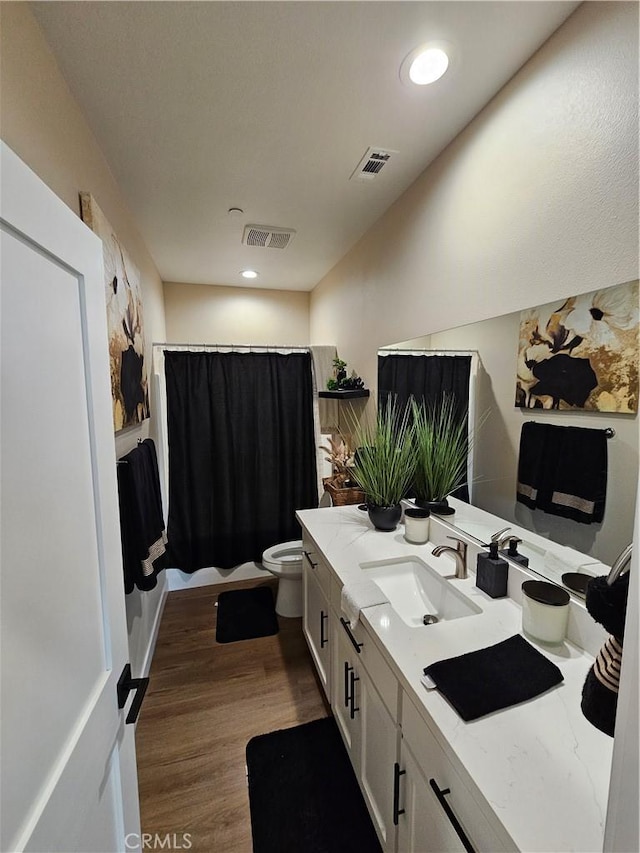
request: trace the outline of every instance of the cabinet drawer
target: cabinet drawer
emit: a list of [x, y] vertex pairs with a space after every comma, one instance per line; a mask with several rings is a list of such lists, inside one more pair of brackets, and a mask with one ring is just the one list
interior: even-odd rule
[[[487, 851], [487, 853], [497, 853], [506, 849], [489, 822], [490, 819], [497, 820], [493, 814], [485, 814], [461, 779], [453, 765], [433, 736], [430, 729], [406, 695], [403, 700], [402, 719], [402, 734], [404, 743], [414, 757], [427, 784], [435, 791], [434, 782], [440, 792], [449, 790], [446, 795], [440, 794], [439, 799], [444, 799], [457, 819], [475, 851]], [[439, 802], [439, 806], [445, 813], [445, 807]], [[491, 811], [487, 803], [486, 809]]]
[[330, 594], [331, 573], [329, 567], [320, 555], [312, 541], [305, 539], [303, 542], [303, 566], [311, 571], [326, 595], [328, 599]]

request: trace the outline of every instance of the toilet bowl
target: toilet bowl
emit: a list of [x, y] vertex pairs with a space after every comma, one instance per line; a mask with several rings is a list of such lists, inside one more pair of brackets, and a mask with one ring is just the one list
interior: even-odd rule
[[302, 570], [303, 544], [301, 540], [295, 540], [273, 546], [264, 551], [262, 557], [262, 564], [264, 568], [279, 579], [275, 609], [278, 615], [291, 618], [301, 617], [303, 612], [302, 591]]

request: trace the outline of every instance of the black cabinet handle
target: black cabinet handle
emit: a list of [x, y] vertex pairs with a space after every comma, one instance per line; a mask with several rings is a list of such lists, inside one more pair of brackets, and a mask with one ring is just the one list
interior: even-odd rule
[[316, 569], [318, 564], [313, 562], [311, 559], [309, 552], [305, 550], [303, 553], [310, 567], [315, 570]]
[[136, 691], [134, 698], [126, 718], [126, 723], [131, 724], [136, 722], [149, 682], [149, 678], [131, 678], [131, 665], [127, 663], [122, 672], [117, 684], [117, 689], [118, 709], [124, 708], [129, 693], [132, 689]]
[[349, 674], [352, 669], [347, 660], [344, 663], [344, 703], [345, 707], [349, 707]]
[[406, 773], [406, 770], [401, 770], [400, 765], [396, 762], [394, 766], [393, 793], [393, 823], [396, 827], [399, 821], [398, 820], [399, 816], [405, 814], [405, 809], [399, 809], [400, 785], [400, 777]]
[[364, 643], [358, 643], [353, 634], [351, 630], [348, 622], [342, 617], [340, 617], [340, 621], [357, 653], [360, 654]]
[[359, 711], [359, 707], [355, 707], [355, 683], [361, 680], [355, 674], [353, 667], [351, 667], [350, 678], [350, 689], [349, 693], [350, 713], [350, 718], [353, 719], [355, 718], [355, 713]]
[[321, 610], [320, 615], [320, 647], [323, 648], [328, 642], [328, 636], [325, 636], [324, 629], [325, 624], [325, 620], [328, 620], [328, 614]]
[[446, 799], [446, 795], [451, 793], [449, 788], [440, 789], [434, 778], [430, 778], [429, 783], [448, 818], [465, 849], [469, 853], [475, 853], [475, 851], [462, 827]]

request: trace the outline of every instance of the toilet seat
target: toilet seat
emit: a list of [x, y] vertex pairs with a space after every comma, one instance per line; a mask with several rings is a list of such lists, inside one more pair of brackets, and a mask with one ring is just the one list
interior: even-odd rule
[[302, 596], [303, 544], [301, 540], [294, 540], [272, 546], [264, 551], [262, 557], [262, 564], [265, 570], [278, 577], [278, 590], [276, 602], [276, 612], [281, 616], [293, 618], [298, 618], [302, 616]]
[[263, 552], [262, 559], [263, 565], [270, 571], [278, 575], [302, 575], [303, 544], [301, 540], [294, 540], [270, 547]]

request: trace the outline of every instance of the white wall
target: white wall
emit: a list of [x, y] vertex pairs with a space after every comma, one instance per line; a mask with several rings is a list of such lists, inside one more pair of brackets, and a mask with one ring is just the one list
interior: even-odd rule
[[[67, 86], [37, 24], [26, 3], [2, 2], [0, 6], [1, 24], [0, 41], [0, 95], [2, 106], [1, 137], [78, 216], [79, 214], [78, 192], [87, 190], [94, 196], [140, 271], [147, 350], [149, 358], [151, 341], [165, 337], [164, 306], [161, 279], [141, 237], [124, 198], [94, 137]], [[135, 676], [148, 664], [150, 645], [160, 614], [166, 587], [166, 580], [163, 574], [155, 590], [144, 594], [136, 590], [126, 597], [131, 664]], [[127, 430], [116, 435], [115, 452], [119, 457], [135, 446], [138, 436], [155, 435], [156, 425], [153, 418], [141, 427]], [[153, 413], [155, 402], [152, 395], [151, 404]]]
[[638, 278], [638, 197], [637, 174], [638, 134], [638, 6], [634, 3], [584, 3], [311, 293], [311, 342], [335, 342], [342, 356], [374, 387], [376, 378], [377, 347], [550, 301], [561, 295], [579, 293]]
[[306, 292], [299, 292], [174, 283], [164, 283], [167, 340], [176, 343], [210, 343], [306, 346], [309, 342], [309, 323], [310, 295]]

